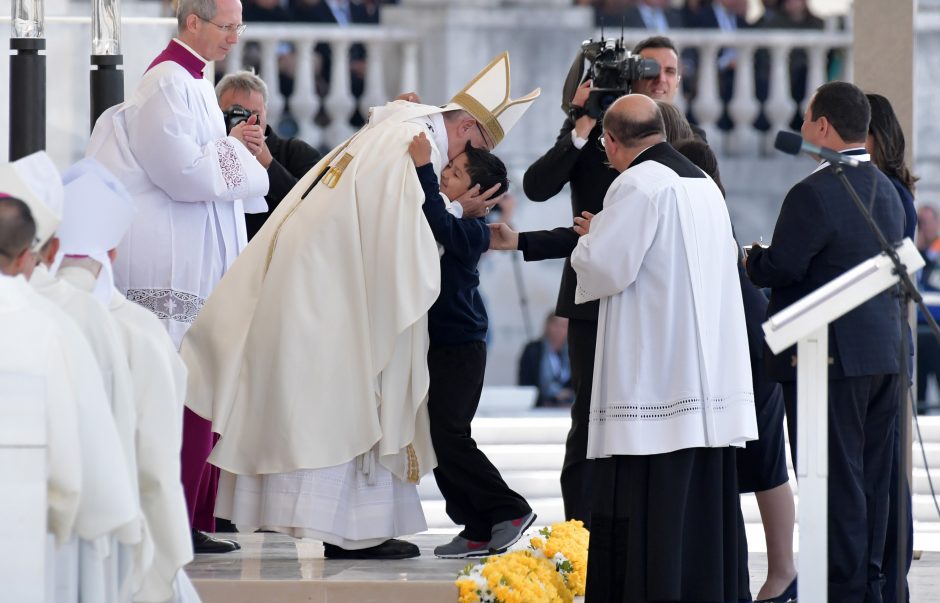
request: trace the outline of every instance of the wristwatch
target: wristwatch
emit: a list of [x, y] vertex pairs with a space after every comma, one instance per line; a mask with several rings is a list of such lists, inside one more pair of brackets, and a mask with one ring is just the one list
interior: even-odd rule
[[569, 106], [568, 113], [569, 117], [573, 122], [584, 116], [588, 114], [587, 111], [584, 107], [571, 104]]

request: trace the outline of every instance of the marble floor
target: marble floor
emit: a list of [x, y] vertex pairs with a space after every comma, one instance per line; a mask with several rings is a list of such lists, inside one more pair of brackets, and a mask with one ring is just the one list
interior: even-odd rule
[[[467, 561], [436, 559], [431, 549], [452, 537], [446, 533], [427, 533], [407, 538], [420, 546], [422, 556], [416, 559], [387, 561], [324, 560], [321, 542], [308, 540], [296, 540], [279, 533], [224, 535], [236, 538], [243, 547], [238, 552], [216, 555], [200, 555], [186, 568], [205, 603], [452, 603], [456, 601], [456, 590], [452, 583], [456, 574]], [[912, 603], [940, 602], [940, 551], [926, 551], [913, 564], [910, 574], [911, 598]], [[752, 591], [756, 593], [766, 573], [766, 554], [753, 551], [750, 561]]]

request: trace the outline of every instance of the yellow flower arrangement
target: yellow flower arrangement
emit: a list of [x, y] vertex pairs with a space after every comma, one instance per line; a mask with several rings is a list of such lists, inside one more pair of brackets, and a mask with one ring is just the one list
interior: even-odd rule
[[557, 523], [547, 528], [540, 530], [541, 537], [536, 536], [530, 539], [530, 546], [533, 550], [540, 551], [548, 559], [553, 561], [557, 570], [564, 578], [567, 585], [576, 597], [585, 594], [589, 532], [583, 526], [582, 521], [572, 520], [562, 523]]
[[531, 538], [529, 548], [497, 556], [490, 556], [478, 563], [469, 565], [460, 572], [456, 581], [459, 603], [572, 603], [574, 596], [584, 594], [587, 560], [588, 532], [578, 520], [555, 524], [540, 531], [544, 538], [537, 537]]

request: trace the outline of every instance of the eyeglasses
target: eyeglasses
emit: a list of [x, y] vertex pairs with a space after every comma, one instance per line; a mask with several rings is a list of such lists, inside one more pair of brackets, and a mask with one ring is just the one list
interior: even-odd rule
[[[603, 130], [601, 137], [599, 138], [600, 146], [604, 149], [608, 148], [607, 147], [606, 137], [610, 136], [609, 132], [605, 130], [604, 132]], [[612, 138], [614, 137], [611, 136], [611, 140], [616, 140]]]
[[486, 135], [479, 122], [474, 122], [480, 134], [484, 144], [487, 150], [491, 150], [496, 145], [491, 145], [488, 140]]
[[240, 24], [236, 25], [234, 24], [220, 25], [210, 20], [197, 15], [200, 20], [212, 24], [227, 35], [229, 35], [234, 32], [238, 36], [243, 35], [247, 28], [247, 24]]

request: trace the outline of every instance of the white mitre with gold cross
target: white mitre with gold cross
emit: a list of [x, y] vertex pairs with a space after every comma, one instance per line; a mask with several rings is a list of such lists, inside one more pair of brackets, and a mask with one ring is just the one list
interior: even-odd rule
[[445, 110], [463, 109], [478, 121], [496, 145], [500, 143], [508, 132], [518, 121], [540, 94], [540, 87], [518, 99], [510, 99], [510, 66], [508, 52], [503, 52], [489, 63], [480, 73], [476, 75], [466, 87], [452, 98]]

